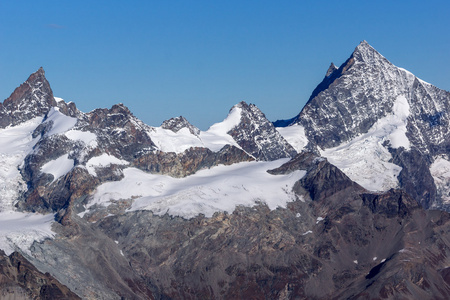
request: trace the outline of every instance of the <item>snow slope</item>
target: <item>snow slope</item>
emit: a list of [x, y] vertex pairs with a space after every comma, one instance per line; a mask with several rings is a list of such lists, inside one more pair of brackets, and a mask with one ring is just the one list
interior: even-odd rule
[[300, 153], [305, 147], [307, 145], [308, 141], [307, 136], [306, 138], [305, 130], [303, 126], [299, 124], [293, 124], [295, 125], [284, 127], [278, 127], [276, 128], [277, 130], [289, 144], [293, 146], [296, 151]]
[[53, 107], [49, 112], [45, 121], [46, 123], [49, 122], [53, 122], [53, 124], [50, 130], [47, 134], [49, 136], [56, 134], [60, 134], [65, 132], [74, 127], [77, 122], [77, 119], [65, 115], [61, 113], [57, 107]]
[[10, 211], [0, 212], [0, 248], [8, 255], [19, 249], [29, 254], [30, 254], [29, 248], [35, 240], [38, 241], [53, 237], [55, 233], [51, 229], [51, 225], [54, 220], [54, 215], [52, 214], [43, 215], [35, 213], [26, 213]]
[[74, 160], [69, 158], [67, 153], [54, 160], [52, 160], [48, 162], [41, 167], [41, 172], [51, 174], [54, 176], [53, 182], [65, 175], [74, 167]]
[[86, 167], [90, 175], [97, 176], [95, 169], [101, 167], [107, 167], [113, 164], [118, 165], [126, 165], [130, 163], [128, 162], [120, 159], [114, 156], [104, 153], [99, 156], [93, 157], [86, 163]]
[[239, 124], [241, 116], [241, 110], [238, 106], [233, 108], [224, 120], [211, 126], [207, 131], [201, 131], [198, 136], [191, 133], [188, 128], [183, 128], [177, 132], [159, 127], [152, 127], [148, 134], [157, 147], [164, 152], [169, 152], [182, 153], [186, 150], [192, 147], [204, 147], [209, 149], [214, 152], [218, 151], [228, 144], [241, 148], [228, 133], [232, 129]]
[[444, 204], [450, 204], [450, 162], [446, 156], [437, 157], [433, 163], [430, 167], [430, 171], [433, 178], [438, 191], [441, 195]]
[[321, 151], [321, 155], [327, 158], [331, 163], [335, 165], [354, 181], [370, 191], [385, 191], [398, 186], [398, 176], [402, 168], [388, 161], [393, 157], [383, 145], [384, 142], [389, 142], [393, 148], [403, 147], [406, 149], [410, 149], [410, 144], [406, 134], [406, 129], [407, 119], [409, 115], [409, 105], [405, 96], [398, 96], [393, 107], [393, 113], [385, 117], [380, 119], [372, 126], [368, 132], [336, 147], [327, 149]]
[[128, 168], [124, 170], [124, 177], [121, 181], [105, 183], [98, 187], [88, 206], [89, 208], [95, 204], [107, 206], [111, 200], [128, 199], [136, 198], [133, 203], [131, 210], [150, 210], [159, 215], [166, 214], [191, 218], [201, 213], [210, 218], [215, 212], [222, 211], [232, 212], [237, 205], [253, 206], [259, 203], [266, 203], [271, 210], [280, 207], [285, 207], [287, 202], [295, 200], [295, 196], [292, 192], [293, 185], [306, 174], [306, 171], [297, 171], [287, 175], [271, 175], [265, 171], [278, 167], [288, 159], [283, 159], [278, 161], [268, 162], [245, 162], [228, 166], [218, 166], [214, 168], [200, 171], [193, 175], [183, 178], [174, 178], [169, 176], [149, 174], [134, 168]]
[[35, 129], [41, 122], [42, 118], [38, 117], [17, 126], [0, 129], [0, 212], [12, 210], [14, 202], [18, 197], [21, 190], [26, 188], [26, 184], [23, 180], [18, 168], [23, 162], [27, 154], [32, 150], [33, 146], [37, 143], [38, 139], [33, 139], [32, 134]]
[[13, 127], [8, 127], [4, 129], [0, 129], [0, 248], [8, 255], [19, 248], [26, 252], [35, 240], [41, 240], [55, 235], [51, 230], [51, 224], [54, 218], [53, 214], [45, 215], [19, 212], [15, 211], [14, 204], [22, 191], [26, 188], [26, 184], [23, 180], [18, 168], [23, 162], [27, 154], [31, 152], [33, 147], [39, 138], [32, 139], [32, 134], [35, 129], [41, 122], [43, 118], [38, 117]]

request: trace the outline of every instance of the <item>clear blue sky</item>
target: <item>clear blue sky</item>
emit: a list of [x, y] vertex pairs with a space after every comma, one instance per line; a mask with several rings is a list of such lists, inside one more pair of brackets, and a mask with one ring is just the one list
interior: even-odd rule
[[198, 1], [13, 1], [1, 0], [0, 8], [0, 102], [4, 99], [34, 71], [43, 66], [55, 95], [76, 103], [79, 109], [86, 112], [98, 107], [109, 107], [122, 101], [137, 116], [149, 125], [158, 126], [166, 119], [182, 115], [199, 128], [206, 129], [211, 125], [224, 119], [232, 106], [242, 100], [256, 104], [271, 121], [293, 117], [300, 111], [315, 87], [322, 79], [331, 61], [338, 65], [344, 62], [361, 40], [366, 40], [394, 64], [409, 70], [419, 77], [443, 89], [450, 90], [450, 1]]

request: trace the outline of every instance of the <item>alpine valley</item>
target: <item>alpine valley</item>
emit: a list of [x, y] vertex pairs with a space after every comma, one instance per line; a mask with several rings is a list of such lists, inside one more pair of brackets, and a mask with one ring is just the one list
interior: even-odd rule
[[35, 72], [0, 105], [0, 299], [450, 299], [450, 120], [450, 93], [421, 80], [409, 72], [392, 64], [364, 40], [339, 68], [332, 64], [304, 107], [296, 117], [271, 123], [255, 105], [241, 102], [233, 106], [224, 120], [202, 132], [182, 116], [165, 121], [160, 127], [149, 126], [138, 119], [122, 104], [85, 113], [78, 110], [75, 104], [54, 96], [42, 68]]

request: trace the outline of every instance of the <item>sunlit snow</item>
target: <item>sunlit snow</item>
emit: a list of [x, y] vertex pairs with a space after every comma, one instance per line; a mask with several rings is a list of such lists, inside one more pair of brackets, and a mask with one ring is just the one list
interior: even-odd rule
[[71, 140], [76, 141], [81, 141], [86, 145], [92, 147], [96, 147], [97, 145], [97, 140], [96, 142], [97, 137], [96, 134], [88, 131], [73, 130], [73, 129], [66, 132], [65, 131], [65, 136]]
[[41, 167], [41, 172], [51, 174], [54, 176], [53, 182], [54, 181], [67, 174], [74, 166], [74, 160], [69, 158], [67, 153], [54, 160], [52, 160], [48, 162]]
[[450, 202], [450, 161], [444, 157], [437, 157], [433, 163], [430, 167], [430, 171], [435, 183], [438, 192], [441, 196], [444, 203], [449, 204]]
[[173, 130], [165, 129], [160, 127], [156, 127], [151, 131], [149, 133], [150, 138], [161, 151], [166, 152], [172, 152], [181, 153], [190, 148], [191, 147], [204, 147], [202, 141], [195, 135], [190, 132], [188, 128], [183, 128], [176, 132], [171, 131]]
[[205, 147], [215, 152], [220, 150], [224, 146], [228, 144], [233, 145], [239, 148], [241, 148], [228, 133], [231, 130], [240, 123], [241, 113], [241, 108], [234, 106], [225, 120], [219, 123], [212, 125], [207, 131], [203, 131], [200, 133], [200, 137]]
[[10, 254], [18, 248], [27, 252], [34, 240], [41, 240], [47, 237], [53, 236], [50, 226], [54, 218], [53, 215], [44, 215], [18, 212], [14, 211], [14, 203], [17, 199], [22, 191], [26, 188], [26, 184], [23, 180], [18, 168], [22, 163], [27, 154], [31, 152], [38, 139], [33, 139], [32, 134], [35, 129], [41, 122], [43, 118], [39, 117], [13, 127], [8, 127], [0, 130], [0, 249], [4, 250], [6, 254]]
[[147, 133], [160, 151], [169, 152], [181, 153], [192, 147], [204, 147], [209, 149], [214, 152], [218, 151], [228, 144], [241, 148], [232, 137], [227, 133], [232, 129], [239, 124], [241, 116], [241, 108], [237, 107], [233, 107], [225, 120], [222, 121], [213, 125], [206, 131], [201, 131], [198, 137], [191, 133], [188, 128], [182, 128], [176, 133], [171, 130], [159, 127], [155, 127]]
[[33, 213], [27, 213], [11, 211], [0, 212], [0, 248], [8, 255], [19, 248], [29, 254], [29, 248], [35, 240], [40, 241], [46, 238], [50, 238], [54, 236], [54, 232], [51, 229], [51, 225], [54, 221], [54, 217], [52, 214], [44, 215]]
[[130, 163], [128, 162], [120, 159], [114, 156], [104, 153], [99, 156], [93, 157], [86, 163], [86, 167], [89, 173], [94, 176], [98, 176], [97, 175], [95, 171], [95, 168], [100, 167], [107, 167], [112, 164], [121, 165], [126, 165]]
[[65, 115], [61, 113], [57, 107], [53, 107], [49, 112], [45, 121], [46, 122], [50, 122], [52, 120], [53, 124], [50, 130], [47, 134], [49, 136], [56, 134], [64, 133], [65, 132], [72, 128], [76, 124], [77, 120], [77, 118], [73, 118]]
[[278, 161], [268, 162], [245, 162], [228, 166], [218, 166], [211, 169], [203, 170], [184, 178], [177, 178], [161, 175], [149, 174], [135, 168], [128, 168], [124, 170], [124, 178], [118, 182], [107, 182], [98, 187], [88, 206], [89, 207], [95, 204], [108, 205], [113, 200], [136, 198], [133, 203], [131, 210], [150, 210], [159, 215], [167, 214], [189, 218], [202, 214], [210, 218], [215, 212], [222, 211], [232, 212], [237, 205], [252, 206], [258, 203], [266, 203], [271, 210], [280, 207], [285, 207], [288, 202], [295, 200], [295, 196], [292, 191], [293, 184], [304, 176], [307, 171], [297, 171], [287, 175], [270, 175], [267, 170], [278, 167], [287, 160], [283, 159]]
[[32, 139], [32, 134], [35, 129], [41, 122], [43, 118], [39, 117], [13, 127], [8, 127], [0, 130], [0, 211], [9, 210], [13, 208], [13, 202], [17, 199], [20, 192], [24, 188], [26, 188], [26, 184], [23, 180], [18, 168], [22, 164], [24, 159], [39, 139]]
[[297, 152], [301, 152], [307, 144], [308, 140], [306, 136], [304, 127], [303, 126], [299, 124], [295, 124], [295, 125], [284, 127], [277, 127], [276, 129], [290, 145], [294, 147], [294, 148]]
[[406, 136], [406, 129], [407, 119], [409, 115], [409, 105], [405, 96], [398, 96], [393, 107], [393, 113], [377, 121], [368, 132], [357, 137], [352, 140], [337, 147], [323, 150], [321, 154], [345, 173], [351, 179], [367, 189], [373, 191], [384, 191], [398, 186], [398, 181], [397, 177], [401, 171], [401, 167], [389, 162], [392, 158], [391, 154], [382, 144], [388, 140], [393, 148], [403, 147], [408, 150], [411, 144]]

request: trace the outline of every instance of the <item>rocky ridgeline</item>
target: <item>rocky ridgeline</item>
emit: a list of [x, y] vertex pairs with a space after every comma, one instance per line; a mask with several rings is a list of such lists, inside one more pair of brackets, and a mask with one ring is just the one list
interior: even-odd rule
[[[165, 121], [160, 128], [175, 134], [187, 134], [199, 143], [178, 152], [163, 152], [151, 136], [156, 130], [140, 121], [122, 104], [85, 113], [79, 111], [73, 103], [56, 100], [41, 68], [0, 105], [0, 128], [14, 126], [37, 117], [43, 118], [32, 134], [34, 146], [19, 168], [27, 188], [15, 203], [19, 210], [55, 213], [55, 237], [32, 245], [29, 253], [6, 255], [0, 254], [0, 297], [46, 298], [87, 299], [302, 299], [431, 298], [450, 299], [450, 217], [447, 212], [422, 208], [440, 205], [442, 190], [438, 190], [429, 168], [438, 155], [448, 155], [448, 94], [418, 79], [408, 72], [393, 65], [366, 43], [362, 42], [347, 61], [338, 68], [332, 63], [323, 81], [313, 92], [309, 101], [297, 117], [278, 124], [303, 126], [312, 152], [297, 152], [255, 105], [242, 102], [233, 107], [239, 114], [227, 132], [233, 142], [216, 151], [201, 146], [202, 132], [181, 116]], [[157, 215], [150, 211], [127, 211], [135, 199], [117, 199], [106, 207], [98, 205], [86, 212], [89, 198], [102, 183], [124, 179], [124, 168], [132, 167], [151, 173], [180, 178], [190, 176], [203, 169], [251, 161], [272, 161], [280, 158], [290, 159], [268, 173], [274, 176], [288, 175], [303, 169], [305, 175], [296, 181], [291, 191], [297, 200], [272, 210], [263, 202], [253, 207], [237, 206], [233, 212], [218, 212], [209, 218], [201, 214], [189, 219], [167, 215]], [[405, 131], [411, 147], [396, 147], [387, 141], [383, 145], [392, 156], [391, 162], [402, 167], [398, 179], [400, 188], [381, 192], [369, 192], [321, 155], [320, 150], [341, 145], [367, 132], [381, 119], [393, 113], [398, 96], [404, 96], [410, 108]], [[50, 165], [67, 165], [65, 172], [41, 171]]]

